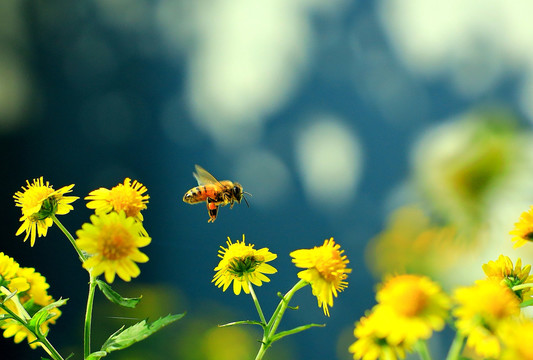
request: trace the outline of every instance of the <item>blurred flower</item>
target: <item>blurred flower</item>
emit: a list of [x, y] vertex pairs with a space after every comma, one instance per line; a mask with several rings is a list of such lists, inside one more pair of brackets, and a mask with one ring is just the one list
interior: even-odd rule
[[[533, 276], [529, 275], [531, 269], [531, 265], [527, 265], [522, 268], [522, 263], [520, 258], [517, 259], [515, 267], [513, 269], [513, 264], [510, 258], [501, 254], [496, 261], [491, 261], [481, 266], [488, 279], [495, 280], [504, 283], [512, 289], [515, 286], [520, 284], [533, 282]], [[524, 298], [523, 290], [518, 290], [514, 292], [523, 302]], [[529, 288], [526, 292], [532, 292]]]
[[376, 294], [377, 304], [375, 310], [387, 315], [382, 316], [387, 319], [382, 325], [382, 331], [386, 333], [388, 341], [393, 344], [398, 344], [403, 342], [414, 343], [420, 339], [428, 339], [432, 334], [433, 330], [438, 331], [442, 330], [451, 304], [450, 300], [437, 283], [424, 276], [414, 275], [399, 275], [387, 278]]
[[218, 287], [222, 287], [225, 292], [233, 280], [233, 290], [236, 295], [240, 294], [242, 288], [246, 294], [250, 293], [249, 282], [257, 286], [261, 286], [263, 282], [268, 282], [271, 280], [263, 274], [272, 274], [277, 272], [277, 269], [266, 263], [277, 258], [277, 255], [270, 252], [268, 248], [264, 248], [257, 250], [253, 248], [253, 244], [246, 245], [244, 233], [243, 238], [241, 242], [232, 243], [231, 239], [228, 236], [227, 249], [221, 246], [218, 255], [222, 259], [214, 269], [216, 272], [212, 281]]
[[498, 204], [496, 200], [509, 189], [517, 191], [516, 179], [530, 172], [531, 162], [524, 153], [523, 147], [532, 137], [526, 132], [517, 131], [516, 118], [505, 109], [489, 108], [470, 112], [461, 116], [458, 120], [446, 123], [434, 129], [423, 137], [414, 151], [414, 167], [415, 181], [419, 188], [423, 197], [428, 200], [429, 206], [440, 216], [463, 229], [476, 229]]
[[520, 314], [519, 300], [511, 290], [497, 281], [491, 280], [478, 281], [474, 286], [467, 287], [463, 287], [456, 289], [454, 296], [457, 306], [452, 312], [457, 319], [456, 324], [457, 330], [467, 338], [467, 346], [471, 346], [478, 355], [488, 358], [498, 358], [501, 348], [498, 333], [502, 325], [507, 321]]
[[533, 359], [533, 321], [530, 319], [522, 319], [521, 321], [508, 323], [502, 328], [502, 336], [501, 336], [504, 346], [502, 353], [501, 360], [529, 360]]
[[[7, 295], [11, 298], [3, 303], [8, 309], [22, 318], [27, 320], [43, 307], [50, 304], [55, 301], [47, 292], [49, 286], [46, 282], [46, 279], [32, 268], [22, 268], [15, 260], [0, 252], [0, 263], [1, 295]], [[28, 329], [14, 319], [7, 318], [0, 321], [0, 328], [4, 331], [3, 335], [5, 338], [14, 337], [14, 342], [19, 343], [27, 338], [30, 347], [35, 348], [40, 344], [35, 342], [36, 338]], [[41, 325], [41, 331], [44, 335], [48, 332], [50, 324], [54, 324], [56, 320], [62, 313], [59, 309], [55, 308], [51, 311], [54, 315], [48, 319]], [[0, 312], [5, 314], [5, 310], [1, 310]]]
[[455, 226], [440, 226], [432, 223], [430, 218], [419, 207], [412, 205], [399, 208], [390, 215], [385, 229], [368, 243], [365, 255], [366, 262], [376, 278], [380, 278], [386, 274], [395, 273], [413, 273], [429, 275], [435, 278], [447, 274], [450, 268], [457, 263], [457, 253], [465, 250], [465, 243], [458, 234]]
[[387, 333], [383, 331], [383, 324], [387, 324], [388, 320], [388, 315], [380, 311], [374, 311], [368, 316], [362, 317], [355, 327], [354, 334], [357, 339], [348, 349], [353, 355], [353, 359], [373, 360], [382, 359], [393, 360], [405, 358], [406, 352], [411, 351], [414, 344], [409, 343], [405, 340], [393, 343], [388, 340]]
[[30, 285], [25, 277], [21, 276], [19, 273], [20, 265], [12, 258], [6, 255], [2, 252], [0, 252], [0, 285], [6, 288], [12, 292], [23, 292], [29, 289]]
[[57, 190], [53, 190], [48, 181], [44, 184], [42, 176], [38, 179], [34, 179], [32, 185], [28, 180], [26, 188], [22, 187], [23, 191], [15, 192], [14, 197], [16, 206], [21, 207], [23, 216], [20, 219], [23, 223], [16, 233], [17, 236], [26, 231], [24, 241], [31, 237], [31, 246], [35, 244], [36, 235], [40, 236], [46, 236], [48, 228], [52, 226], [53, 222], [51, 216], [68, 214], [67, 213], [74, 208], [69, 204], [75, 201], [79, 197], [68, 196], [64, 196], [64, 194], [71, 192], [74, 185], [65, 186]]
[[148, 261], [148, 257], [138, 249], [145, 246], [151, 242], [151, 238], [142, 235], [140, 230], [141, 224], [137, 222], [131, 217], [127, 217], [123, 210], [120, 213], [112, 212], [108, 214], [94, 215], [91, 216], [91, 223], [87, 223], [83, 224], [82, 228], [76, 232], [77, 238], [76, 243], [81, 250], [87, 253], [90, 257], [83, 263], [83, 267], [90, 271], [93, 276], [97, 276], [105, 272], [105, 278], [108, 283], [113, 283], [116, 274], [125, 281], [129, 281], [140, 274], [140, 270], [136, 263], [143, 263]]
[[325, 240], [323, 245], [312, 249], [302, 249], [294, 251], [289, 255], [293, 258], [293, 262], [298, 267], [307, 269], [298, 273], [299, 278], [311, 284], [313, 295], [317, 297], [319, 307], [322, 307], [325, 315], [329, 316], [328, 305], [333, 307], [333, 296], [337, 297], [337, 292], [340, 292], [347, 287], [346, 277], [352, 270], [346, 267], [349, 262], [345, 254], [343, 255], [344, 250], [339, 250], [340, 246], [331, 238]]
[[[147, 208], [149, 195], [142, 195], [148, 190], [145, 186], [135, 180], [131, 183], [131, 178], [126, 178], [123, 184], [119, 184], [110, 190], [105, 188], [100, 188], [89, 193], [85, 200], [90, 200], [86, 206], [91, 209], [95, 209], [97, 215], [113, 211], [117, 212], [124, 211], [126, 216], [135, 218], [137, 221], [142, 222], [144, 218], [140, 211]], [[142, 226], [142, 232], [146, 237], [148, 235]]]
[[[10, 319], [3, 322], [0, 326], [0, 328], [4, 330], [3, 336], [6, 338], [13, 337], [15, 343], [19, 343], [27, 338], [30, 347], [34, 349], [41, 344], [35, 340], [37, 339], [28, 329], [18, 322], [12, 319]], [[61, 311], [57, 307], [50, 310], [53, 316], [44, 321], [40, 326], [40, 330], [42, 334], [47, 334], [49, 330], [49, 325], [55, 324], [57, 319], [61, 316]], [[51, 299], [49, 303], [51, 303], [55, 300]], [[16, 311], [14, 308], [10, 310]], [[22, 314], [18, 314], [19, 316]]]
[[510, 239], [514, 242], [514, 249], [522, 246], [529, 242], [533, 242], [533, 206], [527, 211], [523, 212], [520, 216], [519, 221], [514, 224], [514, 229], [508, 233], [514, 236]]

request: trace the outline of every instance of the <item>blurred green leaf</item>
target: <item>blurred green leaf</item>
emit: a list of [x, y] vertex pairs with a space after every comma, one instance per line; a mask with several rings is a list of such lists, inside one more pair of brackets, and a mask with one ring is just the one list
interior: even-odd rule
[[311, 324], [300, 326], [290, 330], [284, 331], [281, 332], [273, 336], [271, 340], [272, 343], [286, 336], [301, 332], [306, 330], [312, 327], [325, 327], [325, 324], [313, 324], [315, 323]]
[[90, 354], [86, 359], [87, 360], [98, 360], [103, 357], [105, 357], [108, 353], [105, 351], [98, 351]]
[[107, 299], [116, 304], [124, 307], [133, 308], [138, 304], [142, 297], [136, 298], [124, 298], [110, 287], [106, 282], [99, 280], [95, 280], [99, 288], [106, 297]]
[[146, 338], [167, 325], [182, 318], [186, 313], [173, 315], [168, 315], [155, 321], [152, 323], [148, 323], [144, 320], [136, 324], [125, 329], [123, 327], [109, 337], [107, 341], [102, 346], [101, 350], [107, 353], [117, 350], [120, 350], [128, 347]]

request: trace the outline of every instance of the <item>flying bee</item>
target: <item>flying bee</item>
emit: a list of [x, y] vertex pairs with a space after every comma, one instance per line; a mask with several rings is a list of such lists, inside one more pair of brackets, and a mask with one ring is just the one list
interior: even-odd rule
[[184, 193], [183, 201], [190, 204], [197, 204], [205, 201], [209, 216], [208, 222], [213, 222], [217, 219], [218, 208], [229, 204], [231, 209], [235, 202], [240, 203], [243, 198], [248, 206], [249, 206], [244, 194], [252, 195], [242, 190], [244, 189], [239, 183], [226, 180], [219, 181], [207, 171], [199, 165], [195, 165], [196, 172], [192, 172], [199, 185]]

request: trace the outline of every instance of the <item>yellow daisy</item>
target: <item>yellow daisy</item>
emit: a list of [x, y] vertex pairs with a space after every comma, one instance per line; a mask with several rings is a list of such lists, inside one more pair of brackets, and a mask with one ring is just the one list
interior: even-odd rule
[[[496, 261], [491, 261], [481, 266], [488, 279], [498, 281], [504, 283], [512, 289], [515, 286], [525, 283], [533, 283], [533, 275], [530, 275], [531, 265], [527, 265], [522, 268], [522, 263], [520, 258], [518, 258], [514, 267], [510, 258], [501, 254]], [[531, 297], [531, 289], [524, 289], [515, 291], [515, 294], [523, 301], [527, 297]]]
[[520, 216], [519, 221], [514, 224], [514, 229], [508, 233], [513, 236], [511, 240], [515, 242], [513, 247], [516, 248], [520, 247], [529, 242], [533, 241], [533, 206], [527, 211], [523, 212]]
[[47, 291], [50, 285], [46, 282], [46, 278], [39, 273], [33, 268], [19, 268], [16, 274], [27, 280], [26, 281], [30, 284], [29, 290], [23, 293], [19, 296], [22, 303], [26, 303], [27, 301], [31, 300], [37, 305], [41, 306], [45, 306], [51, 302], [52, 298]]
[[117, 212], [124, 211], [126, 216], [135, 218], [139, 221], [143, 221], [143, 216], [140, 211], [147, 208], [149, 195], [143, 194], [148, 190], [145, 186], [135, 180], [132, 183], [130, 178], [126, 178], [123, 184], [119, 184], [110, 190], [105, 188], [100, 188], [89, 193], [85, 200], [90, 200], [86, 206], [90, 209], [94, 209], [96, 214], [107, 213], [113, 211]]
[[227, 248], [222, 247], [218, 252], [218, 256], [222, 259], [214, 269], [216, 272], [212, 281], [218, 287], [223, 287], [224, 292], [233, 281], [233, 290], [236, 295], [240, 294], [242, 288], [246, 294], [250, 293], [249, 283], [259, 286], [264, 282], [268, 282], [271, 280], [263, 274], [272, 274], [277, 272], [276, 268], [266, 263], [277, 258], [277, 255], [270, 252], [268, 248], [263, 248], [256, 251], [253, 244], [245, 245], [245, 238], [243, 233], [243, 238], [241, 242], [232, 243], [231, 239], [228, 236]]
[[17, 236], [26, 231], [24, 242], [30, 237], [32, 247], [35, 243], [36, 235], [40, 236], [46, 236], [47, 229], [53, 225], [52, 215], [64, 215], [74, 208], [69, 204], [75, 201], [78, 197], [64, 195], [72, 191], [73, 184], [54, 190], [48, 181], [44, 184], [42, 176], [38, 179], [34, 179], [32, 184], [27, 180], [27, 188], [22, 187], [23, 191], [15, 192], [14, 197], [16, 206], [21, 207], [22, 215], [20, 219], [23, 223], [16, 233]]
[[488, 358], [496, 358], [500, 355], [501, 347], [499, 339], [497, 335], [502, 325], [507, 321], [519, 315], [520, 311], [518, 297], [510, 290], [508, 286], [502, 285], [499, 281], [489, 280], [483, 280], [477, 282], [474, 286], [468, 287], [463, 287], [456, 289], [454, 296], [457, 306], [452, 313], [457, 319], [455, 323], [458, 331], [467, 337], [467, 346], [471, 347], [480, 356]]
[[20, 276], [19, 271], [20, 265], [12, 258], [6, 255], [2, 252], [0, 252], [0, 286], [7, 288], [11, 292], [15, 292], [19, 293], [29, 290], [30, 285], [24, 276]]
[[289, 255], [293, 258], [293, 262], [298, 267], [307, 269], [298, 273], [299, 278], [311, 284], [313, 295], [317, 297], [318, 306], [323, 308], [324, 314], [329, 316], [329, 311], [328, 306], [333, 306], [333, 296], [337, 297], [337, 293], [343, 291], [347, 286], [346, 277], [352, 270], [346, 267], [349, 262], [345, 254], [343, 255], [344, 250], [340, 250], [340, 246], [331, 238], [325, 240], [323, 245], [312, 249], [302, 249], [294, 251]]
[[377, 304], [375, 310], [387, 315], [383, 317], [388, 319], [382, 326], [382, 331], [386, 332], [390, 343], [397, 344], [405, 341], [413, 343], [420, 339], [427, 339], [431, 336], [433, 331], [439, 331], [443, 329], [448, 312], [451, 305], [451, 301], [438, 284], [423, 276], [406, 274], [389, 277], [385, 281], [376, 294]]
[[349, 347], [349, 351], [353, 354], [353, 359], [371, 360], [382, 359], [393, 360], [405, 358], [407, 352], [412, 350], [413, 344], [406, 341], [402, 341], [398, 343], [392, 343], [387, 340], [387, 332], [383, 331], [383, 326], [387, 324], [389, 320], [388, 315], [384, 312], [378, 310], [373, 312], [368, 316], [362, 317], [355, 327], [354, 334], [357, 340]]
[[136, 263], [143, 263], [148, 261], [148, 257], [138, 249], [147, 245], [151, 242], [151, 238], [141, 235], [140, 224], [131, 217], [127, 217], [122, 210], [120, 213], [112, 212], [108, 214], [94, 215], [91, 216], [91, 223], [85, 223], [80, 230], [76, 231], [77, 238], [76, 243], [81, 250], [87, 253], [90, 257], [83, 263], [83, 267], [90, 271], [94, 277], [105, 272], [105, 278], [108, 283], [113, 283], [116, 274], [125, 281], [129, 281], [140, 274], [140, 270]]
[[503, 327], [501, 336], [504, 346], [502, 351], [501, 360], [533, 360], [533, 321], [530, 319], [523, 319], [522, 321], [516, 322], [508, 323]]

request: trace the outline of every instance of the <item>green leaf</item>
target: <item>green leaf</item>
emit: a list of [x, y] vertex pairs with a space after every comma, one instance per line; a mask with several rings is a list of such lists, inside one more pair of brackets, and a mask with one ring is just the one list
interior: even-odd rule
[[146, 338], [167, 325], [182, 318], [186, 313], [173, 315], [167, 315], [166, 317], [160, 318], [152, 323], [148, 323], [144, 320], [134, 325], [124, 329], [123, 327], [109, 337], [103, 345], [101, 350], [107, 353], [117, 350], [120, 350], [128, 347]]
[[239, 321], [231, 322], [226, 324], [220, 325], [217, 326], [220, 327], [229, 327], [229, 326], [245, 324], [248, 325], [258, 325], [262, 327], [264, 327], [267, 325], [263, 323], [262, 322], [249, 320], [245, 320], [243, 321]]
[[286, 336], [301, 332], [308, 329], [312, 327], [325, 327], [325, 324], [307, 324], [309, 325], [305, 325], [297, 327], [293, 329], [281, 332], [275, 335], [270, 339], [272, 343]]
[[35, 334], [42, 336], [47, 334], [42, 334], [40, 326], [46, 321], [56, 315], [52, 311], [53, 309], [66, 304], [68, 299], [60, 299], [56, 301], [43, 307], [36, 313], [32, 317], [28, 322], [28, 326], [33, 330]]
[[85, 360], [98, 360], [104, 357], [108, 354], [106, 351], [98, 351], [90, 354]]
[[533, 299], [529, 299], [531, 300], [523, 301], [520, 305], [520, 307], [524, 307], [531, 306], [533, 305]]
[[105, 282], [97, 279], [96, 282], [99, 288], [106, 297], [107, 299], [116, 304], [124, 307], [133, 308], [138, 304], [142, 297], [136, 298], [125, 298], [123, 297], [115, 291]]

